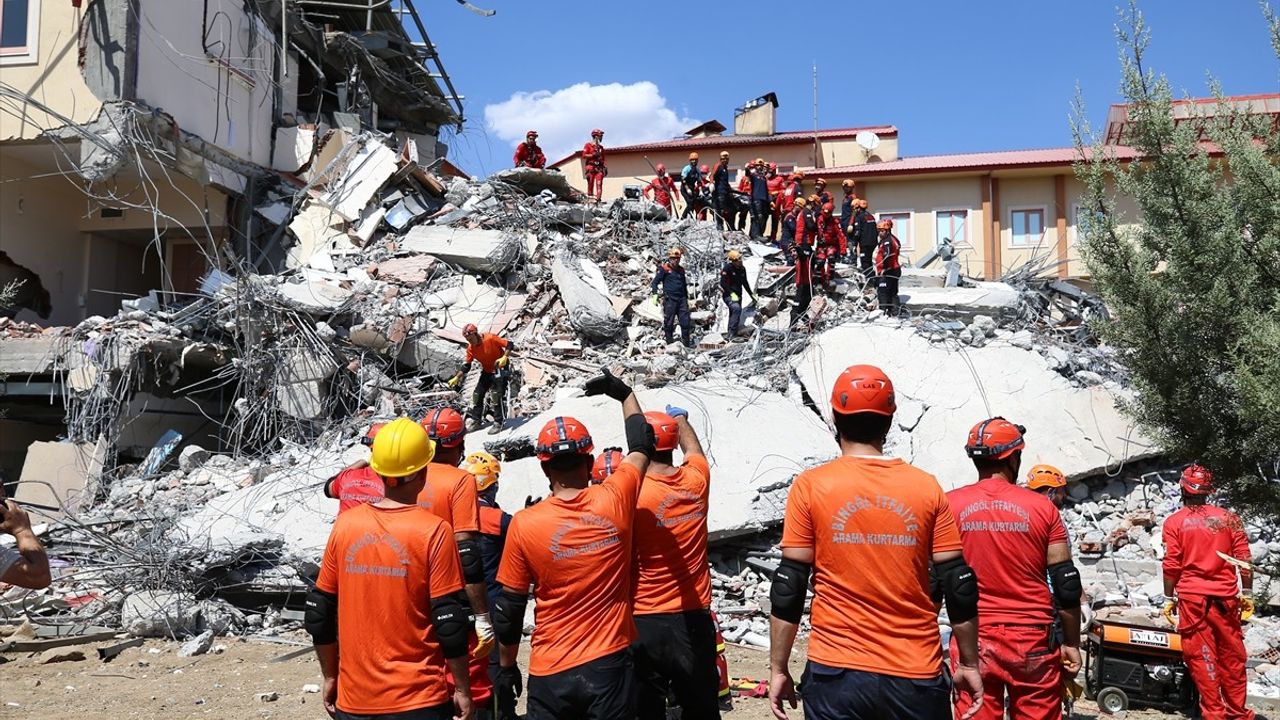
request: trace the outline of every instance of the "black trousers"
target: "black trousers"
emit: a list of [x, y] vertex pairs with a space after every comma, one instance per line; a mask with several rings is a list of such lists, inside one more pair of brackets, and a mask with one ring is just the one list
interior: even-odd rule
[[741, 328], [742, 306], [741, 301], [741, 297], [736, 301], [731, 299], [731, 297], [726, 295], [722, 298], [729, 310], [727, 334], [730, 340], [738, 336]]
[[801, 682], [805, 720], [951, 720], [951, 682], [945, 673], [930, 679], [913, 679], [833, 667], [810, 661], [806, 666]]
[[665, 720], [668, 694], [673, 695], [676, 704], [682, 709], [681, 720], [719, 720], [719, 678], [714, 624], [707, 609], [680, 613], [635, 615], [638, 637], [632, 648], [635, 660], [638, 692], [638, 720]]
[[692, 347], [691, 322], [687, 298], [680, 298], [664, 297], [663, 305], [664, 313], [663, 327], [665, 340], [668, 344], [674, 341], [674, 329], [678, 319], [684, 344]]
[[723, 230], [727, 222], [729, 229], [736, 229], [734, 223], [735, 218], [737, 211], [736, 204], [730, 194], [714, 195], [714, 208], [716, 216], [715, 221], [718, 230]]
[[555, 674], [546, 676], [529, 676], [527, 686], [527, 720], [632, 720], [636, 719], [635, 672], [630, 649], [625, 649]]
[[871, 245], [859, 245], [859, 269], [866, 283], [875, 283], [876, 273], [874, 263], [874, 256], [875, 244]]
[[341, 710], [337, 711], [336, 716], [337, 720], [451, 720], [454, 716], [454, 708], [452, 702], [443, 705], [387, 714], [360, 714], [348, 713]]
[[767, 199], [761, 200], [753, 199], [751, 202], [751, 219], [750, 238], [757, 239], [762, 238], [766, 222], [770, 213], [769, 202]]
[[494, 373], [482, 372], [473, 395], [470, 415], [476, 423], [482, 421], [485, 415], [486, 394], [491, 395], [490, 399], [492, 403], [493, 413], [496, 423], [501, 424], [505, 419], [505, 409], [504, 404], [507, 381], [505, 371]]
[[790, 324], [794, 325], [800, 317], [802, 317], [809, 307], [812, 299], [812, 284], [808, 283], [796, 284], [795, 303], [791, 309]]
[[888, 315], [894, 316], [898, 315], [898, 299], [899, 281], [901, 274], [901, 269], [886, 270], [877, 280], [877, 295], [879, 307]]

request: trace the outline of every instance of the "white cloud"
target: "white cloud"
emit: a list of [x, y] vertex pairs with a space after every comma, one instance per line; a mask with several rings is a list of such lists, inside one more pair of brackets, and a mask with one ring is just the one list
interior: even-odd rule
[[580, 148], [590, 139], [590, 129], [598, 127], [605, 130], [605, 147], [669, 139], [699, 124], [698, 120], [680, 117], [668, 105], [653, 82], [643, 81], [628, 85], [616, 83], [601, 85], [580, 83], [555, 91], [517, 92], [503, 102], [487, 105], [484, 110], [485, 122], [490, 133], [514, 147], [531, 128], [539, 131], [539, 142], [551, 163]]

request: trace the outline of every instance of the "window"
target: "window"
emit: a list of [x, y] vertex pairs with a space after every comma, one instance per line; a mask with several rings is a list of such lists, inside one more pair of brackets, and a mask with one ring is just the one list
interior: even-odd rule
[[1101, 220], [1102, 214], [1091, 211], [1088, 207], [1081, 205], [1074, 205], [1075, 242], [1077, 243], [1084, 239], [1089, 231], [1091, 223]]
[[39, 0], [0, 0], [0, 63], [9, 64], [32, 62], [36, 59]]
[[1039, 247], [1043, 244], [1045, 210], [1037, 208], [1038, 209], [1011, 209], [1011, 227], [1012, 233], [1010, 247], [1025, 248]]
[[955, 247], [970, 247], [967, 235], [967, 228], [968, 210], [935, 210], [935, 243], [939, 245], [948, 238]]
[[882, 212], [877, 215], [877, 220], [891, 219], [893, 223], [893, 233], [900, 240], [902, 250], [914, 250], [912, 215], [910, 211], [896, 211], [892, 212]]

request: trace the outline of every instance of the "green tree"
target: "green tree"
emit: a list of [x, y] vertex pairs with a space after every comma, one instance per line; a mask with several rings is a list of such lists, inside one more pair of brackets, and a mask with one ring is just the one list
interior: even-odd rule
[[[1215, 82], [1216, 107], [1198, 118], [1175, 122], [1169, 82], [1144, 64], [1150, 35], [1141, 13], [1132, 1], [1116, 31], [1121, 49], [1122, 89], [1130, 110], [1125, 144], [1136, 150], [1140, 159], [1125, 163], [1112, 148], [1090, 143], [1092, 134], [1079, 103], [1073, 132], [1082, 158], [1075, 171], [1087, 188], [1083, 202], [1096, 218], [1083, 231], [1082, 254], [1113, 315], [1098, 328], [1103, 338], [1120, 350], [1137, 392], [1125, 409], [1173, 456], [1200, 462], [1211, 469], [1235, 506], [1249, 513], [1280, 511], [1280, 287], [1280, 123], [1275, 116], [1250, 115], [1225, 101]], [[1280, 60], [1280, 21], [1264, 0], [1261, 6]], [[1118, 209], [1121, 196], [1133, 199], [1141, 217], [1124, 217]]]

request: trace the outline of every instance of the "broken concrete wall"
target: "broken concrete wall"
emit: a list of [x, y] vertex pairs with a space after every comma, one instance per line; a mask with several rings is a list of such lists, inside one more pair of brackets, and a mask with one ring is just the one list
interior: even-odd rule
[[403, 250], [432, 255], [441, 260], [475, 272], [488, 273], [500, 273], [512, 267], [520, 260], [524, 240], [521, 235], [504, 231], [456, 228], [440, 226], [415, 226], [403, 237], [400, 244]]
[[606, 284], [603, 290], [599, 287], [605, 282], [598, 266], [590, 261], [564, 252], [555, 258], [552, 268], [553, 277], [569, 315], [570, 324], [583, 336], [592, 341], [607, 341], [618, 335], [624, 324], [609, 298]]

